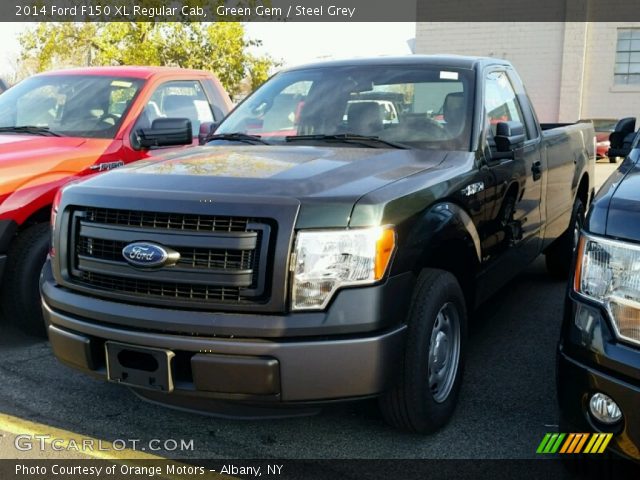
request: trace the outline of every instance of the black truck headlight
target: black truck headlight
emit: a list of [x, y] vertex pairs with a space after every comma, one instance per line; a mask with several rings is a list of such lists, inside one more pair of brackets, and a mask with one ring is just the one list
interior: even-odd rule
[[293, 277], [292, 282], [292, 310], [324, 309], [336, 291], [342, 287], [372, 284], [382, 279], [386, 272], [395, 248], [395, 231], [390, 227], [376, 227], [344, 230], [298, 231], [292, 262]]
[[640, 245], [586, 235], [582, 235], [579, 245], [574, 282], [574, 290], [580, 294], [602, 304], [608, 312], [617, 335], [623, 339], [640, 345]]

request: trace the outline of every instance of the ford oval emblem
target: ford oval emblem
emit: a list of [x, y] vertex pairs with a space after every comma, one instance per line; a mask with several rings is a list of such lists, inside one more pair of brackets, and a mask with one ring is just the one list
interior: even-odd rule
[[145, 242], [135, 242], [125, 246], [122, 250], [122, 255], [127, 262], [132, 265], [138, 267], [158, 267], [172, 265], [176, 263], [179, 258], [179, 253], [165, 247], [156, 244]]

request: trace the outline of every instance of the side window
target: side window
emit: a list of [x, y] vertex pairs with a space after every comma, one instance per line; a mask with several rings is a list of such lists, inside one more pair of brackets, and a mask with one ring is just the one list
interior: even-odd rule
[[525, 124], [522, 112], [512, 85], [509, 80], [505, 71], [495, 71], [487, 74], [485, 86], [485, 94], [484, 103], [486, 113], [492, 133], [496, 135], [496, 127], [499, 122], [510, 121], [516, 121]]
[[134, 129], [149, 128], [154, 120], [158, 118], [187, 118], [191, 121], [194, 138], [198, 134], [202, 122], [213, 122], [214, 118], [209, 101], [199, 81], [172, 81], [160, 85], [152, 95], [137, 121]]

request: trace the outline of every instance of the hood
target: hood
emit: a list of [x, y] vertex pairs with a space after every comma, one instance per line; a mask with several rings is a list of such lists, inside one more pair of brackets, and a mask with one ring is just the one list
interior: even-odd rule
[[62, 151], [66, 151], [77, 147], [87, 141], [83, 138], [65, 137], [57, 137], [30, 135], [0, 134], [0, 168], [11, 162], [20, 162], [31, 159], [36, 154], [39, 158], [42, 156], [54, 155]]
[[0, 195], [12, 193], [21, 188], [55, 180], [53, 177], [66, 177], [77, 174], [94, 163], [114, 145], [114, 141], [110, 139], [87, 139], [75, 137], [53, 137], [29, 135], [0, 134]]
[[95, 178], [82, 185], [113, 189], [144, 190], [162, 192], [162, 198], [171, 197], [166, 192], [190, 192], [197, 195], [238, 195], [242, 197], [287, 197], [297, 199], [301, 204], [299, 220], [305, 226], [307, 222], [338, 226], [346, 225], [355, 202], [365, 194], [411, 175], [434, 167], [441, 163], [447, 154], [442, 151], [406, 150], [363, 148], [328, 148], [297, 146], [213, 146], [196, 148], [160, 157], [151, 162], [140, 162]]

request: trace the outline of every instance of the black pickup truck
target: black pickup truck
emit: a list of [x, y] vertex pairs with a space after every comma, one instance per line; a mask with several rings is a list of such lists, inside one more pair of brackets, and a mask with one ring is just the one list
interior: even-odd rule
[[445, 425], [454, 410], [463, 374], [468, 314], [544, 251], [552, 275], [568, 276], [576, 237], [592, 194], [595, 158], [593, 129], [588, 123], [564, 126], [540, 125], [518, 76], [509, 62], [493, 59], [450, 56], [415, 56], [330, 62], [296, 68], [275, 75], [233, 111], [209, 138], [209, 144], [150, 163], [143, 162], [66, 188], [54, 208], [52, 253], [42, 275], [41, 288], [50, 341], [57, 358], [71, 367], [131, 387], [140, 397], [178, 407], [230, 415], [277, 415], [297, 413], [330, 402], [378, 396], [384, 417], [397, 428], [426, 433]]
[[[640, 131], [630, 143], [630, 151], [622, 151], [618, 154], [628, 154], [618, 170], [608, 179], [595, 198], [580, 238], [575, 270], [571, 277], [558, 353], [557, 383], [561, 414], [561, 428], [566, 432], [596, 432], [613, 434], [607, 441], [609, 451], [640, 463], [640, 329]], [[625, 123], [635, 124], [635, 119], [625, 119]]]

